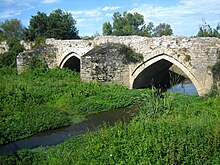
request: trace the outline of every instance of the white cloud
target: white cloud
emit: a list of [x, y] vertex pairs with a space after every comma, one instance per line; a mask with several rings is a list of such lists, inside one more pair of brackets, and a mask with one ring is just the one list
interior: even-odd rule
[[7, 10], [0, 12], [0, 19], [5, 19], [16, 16], [21, 14], [21, 11], [16, 10], [12, 9], [8, 9], [10, 10]]
[[114, 14], [111, 14], [106, 12], [116, 10], [120, 8], [119, 6], [104, 6], [106, 7], [92, 9], [88, 10], [83, 10], [67, 11], [71, 13], [74, 19], [76, 19], [77, 23], [77, 27], [80, 29], [80, 33], [83, 35], [90, 34], [94, 34], [94, 32], [100, 32], [101, 30], [102, 24], [107, 20], [105, 19], [110, 19], [108, 18]]
[[97, 17], [101, 15], [104, 15], [105, 12], [110, 11], [116, 10], [120, 8], [119, 6], [106, 6], [102, 8], [91, 9], [87, 10], [81, 10], [69, 11], [73, 16], [77, 17], [81, 16], [79, 17], [89, 17], [87, 16], [92, 17]]
[[106, 13], [105, 16], [108, 17], [112, 17], [114, 13]]
[[81, 16], [79, 17], [88, 17], [86, 16], [92, 17], [96, 17], [101, 15], [101, 13], [100, 9], [95, 9], [91, 10], [83, 10], [69, 11], [73, 16], [77, 17]]
[[37, 5], [37, 7], [44, 5], [42, 4], [50, 3], [54, 3], [60, 1], [58, 0], [25, 0], [0, 0], [0, 4], [2, 4], [2, 6], [0, 6], [0, 19], [6, 19], [16, 17], [28, 11], [32, 10], [36, 8], [36, 3]]
[[212, 24], [217, 22], [217, 18], [219, 22], [220, 14], [220, 9], [219, 11], [220, 1], [218, 0], [181, 0], [179, 4], [171, 6], [158, 6], [145, 4], [139, 5], [141, 7], [136, 7], [128, 11], [129, 12], [137, 12], [143, 15], [144, 15], [145, 21], [147, 22], [151, 21], [155, 24], [162, 23], [162, 22], [171, 24], [171, 26], [174, 30], [174, 33], [180, 34], [180, 33], [188, 35], [192, 35], [192, 32], [195, 36], [195, 31], [197, 31], [202, 18], [209, 20], [208, 23]]
[[104, 6], [106, 7], [102, 8], [102, 11], [111, 11], [116, 10], [120, 8], [119, 6]]

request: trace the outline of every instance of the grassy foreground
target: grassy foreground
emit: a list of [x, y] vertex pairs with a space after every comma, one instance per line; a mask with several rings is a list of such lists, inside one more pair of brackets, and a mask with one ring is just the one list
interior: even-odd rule
[[[107, 127], [102, 128], [98, 131], [72, 138], [62, 144], [51, 147], [38, 148], [31, 150], [22, 150], [15, 154], [0, 155], [0, 164], [84, 164], [220, 164], [220, 97], [215, 97], [204, 99], [194, 96], [187, 96], [175, 94], [158, 94], [154, 92], [145, 90], [129, 90], [117, 85], [110, 85], [110, 86], [93, 83], [89, 84], [80, 82], [79, 78], [66, 70], [51, 70], [46, 73], [38, 72], [33, 72], [18, 76], [13, 74], [9, 75], [7, 81], [3, 79], [6, 86], [11, 80], [11, 86], [19, 82], [23, 85], [27, 93], [34, 98], [42, 93], [44, 99], [38, 99], [43, 102], [38, 102], [30, 97], [27, 98], [24, 103], [16, 102], [1, 104], [1, 131], [8, 119], [14, 122], [14, 128], [6, 127], [12, 130], [7, 135], [13, 134], [13, 137], [18, 137], [14, 132], [18, 126], [22, 131], [21, 125], [16, 125], [18, 121], [27, 120], [26, 117], [22, 118], [20, 114], [24, 114], [28, 113], [38, 115], [42, 113], [43, 118], [37, 117], [33, 118], [31, 122], [35, 121], [35, 125], [30, 126], [27, 130], [32, 129], [37, 124], [41, 125], [43, 121], [50, 121], [44, 125], [52, 125], [55, 127], [62, 124], [68, 124], [78, 115], [83, 116], [90, 113], [128, 105], [140, 100], [145, 101], [140, 106], [140, 114], [129, 123], [117, 123], [112, 127]], [[14, 90], [4, 89], [10, 93]], [[53, 117], [48, 116], [50, 110]], [[34, 132], [40, 131], [39, 127], [35, 127], [38, 128]], [[40, 85], [32, 85], [38, 83], [43, 83]], [[14, 89], [20, 89], [16, 85]], [[6, 105], [11, 106], [8, 110]], [[76, 101], [80, 95], [79, 102]], [[76, 94], [76, 98], [71, 95]], [[7, 79], [6, 75], [2, 76]], [[54, 117], [56, 122], [54, 123]]]
[[55, 69], [46, 71], [42, 70], [27, 71], [27, 72], [17, 76], [16, 70], [8, 68], [0, 69], [0, 138], [0, 144], [2, 144], [24, 138], [41, 131], [68, 125], [82, 121], [86, 115], [102, 111], [114, 109], [119, 107], [123, 107], [134, 103], [139, 100], [141, 91], [132, 91], [118, 85], [111, 85], [111, 86], [95, 83], [85, 83], [80, 81], [80, 75], [69, 70], [61, 69]]

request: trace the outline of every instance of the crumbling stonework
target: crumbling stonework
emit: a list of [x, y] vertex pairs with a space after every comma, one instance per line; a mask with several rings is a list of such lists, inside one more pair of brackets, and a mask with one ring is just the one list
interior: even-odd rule
[[120, 51], [120, 47], [116, 45], [106, 45], [103, 47], [97, 47], [88, 52], [87, 54], [81, 57], [81, 66], [82, 64], [81, 71], [81, 79], [84, 81], [88, 82], [95, 81], [107, 83], [115, 83], [122, 84], [129, 87], [129, 81], [128, 83], [127, 79], [129, 76], [129, 65], [123, 62], [123, 56]]
[[4, 42], [0, 42], [0, 54], [2, 54], [8, 51], [9, 48], [5, 40]]
[[[149, 38], [150, 37], [132, 36], [100, 36], [92, 40], [63, 40], [47, 39], [46, 44], [52, 45], [56, 50], [56, 54], [54, 58], [52, 67], [61, 67], [67, 60], [73, 56], [78, 57], [81, 61], [81, 75], [85, 80], [89, 81], [92, 73], [88, 74], [86, 73], [88, 72], [83, 69], [88, 67], [83, 65], [95, 64], [93, 62], [89, 63], [88, 62], [84, 63], [84, 55], [87, 56], [86, 54], [93, 49], [98, 45], [103, 45], [106, 43], [118, 43], [123, 44], [129, 46], [136, 52], [142, 54], [144, 58], [142, 62], [137, 63], [133, 64], [129, 64], [129, 69], [126, 69], [121, 73], [127, 76], [126, 80], [122, 80], [124, 84], [130, 88], [132, 88], [134, 83], [136, 79], [146, 68], [159, 61], [164, 60], [170, 62], [182, 70], [187, 77], [192, 81], [200, 95], [204, 95], [208, 91], [210, 90], [213, 83], [212, 73], [210, 69], [217, 61], [217, 53], [220, 49], [220, 39], [216, 38], [211, 38], [207, 37], [201, 38], [191, 38], [179, 36], [168, 36]], [[104, 73], [100, 72], [100, 81], [108, 81], [110, 80], [103, 77]], [[104, 66], [105, 62], [98, 64], [101, 66], [97, 66], [97, 73], [99, 68]], [[105, 57], [105, 55], [102, 56], [101, 59]], [[94, 57], [95, 55], [91, 56]]]
[[57, 66], [56, 61], [55, 63], [56, 55], [56, 49], [51, 46], [44, 46], [46, 47], [41, 47], [26, 51], [25, 51], [21, 53], [17, 56], [17, 67], [18, 73], [20, 73], [24, 71], [25, 69], [29, 67], [30, 61], [34, 58], [35, 58], [43, 62], [45, 68], [53, 68]]

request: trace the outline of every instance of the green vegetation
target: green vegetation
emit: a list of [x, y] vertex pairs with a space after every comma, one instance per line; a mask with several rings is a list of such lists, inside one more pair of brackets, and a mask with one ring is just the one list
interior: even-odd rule
[[23, 30], [24, 28], [20, 20], [16, 19], [9, 19], [11, 20], [7, 20], [4, 22], [0, 22], [0, 42], [6, 40], [8, 41], [9, 40], [12, 38], [22, 39], [23, 35]]
[[63, 70], [55, 69], [46, 71], [39, 70], [29, 71], [17, 76], [15, 70], [5, 68], [0, 71], [1, 85], [0, 96], [1, 104], [0, 111], [1, 143], [18, 139], [25, 137], [37, 132], [77, 122], [82, 119], [86, 115], [100, 111], [113, 109], [138, 102], [140, 106], [140, 113], [128, 123], [117, 122], [113, 127], [105, 126], [98, 131], [75, 137], [61, 144], [51, 147], [44, 147], [31, 150], [22, 150], [14, 154], [5, 154], [0, 155], [0, 164], [109, 164], [220, 164], [220, 97], [215, 97], [203, 99], [197, 96], [188, 96], [170, 93], [161, 93], [154, 90], [130, 90], [118, 85], [104, 85], [97, 83], [84, 83], [80, 81], [79, 75], [68, 70]]
[[147, 26], [144, 21], [144, 16], [136, 12], [132, 14], [133, 13], [129, 13], [125, 12], [122, 14], [118, 13], [120, 12], [115, 12], [117, 13], [114, 13], [112, 18], [113, 20], [113, 24], [112, 26], [110, 22], [105, 22], [102, 27], [103, 35], [113, 35], [120, 36], [131, 35], [150, 36], [155, 36], [159, 37], [165, 35], [171, 35], [174, 33], [173, 32], [170, 25], [169, 24], [161, 23], [156, 27], [154, 29], [154, 26], [152, 22], [149, 22]]
[[123, 55], [123, 59], [122, 59], [124, 63], [135, 63], [143, 61], [143, 55], [135, 52], [132, 48], [122, 44], [118, 44], [119, 46], [120, 55], [121, 54]]
[[[220, 100], [219, 93], [210, 93], [208, 98], [203, 99], [197, 96], [187, 96], [169, 93], [162, 93], [155, 90], [131, 90], [115, 84], [109, 85], [97, 83], [81, 83], [79, 74], [65, 69], [54, 69], [50, 70], [44, 69], [44, 63], [39, 59], [34, 57], [30, 59], [30, 68], [24, 73], [18, 75], [15, 68], [16, 60], [16, 55], [24, 50], [19, 41], [23, 37], [27, 40], [35, 40], [33, 48], [45, 46], [45, 38], [50, 37], [61, 39], [78, 38], [78, 32], [75, 26], [76, 22], [71, 14], [58, 9], [47, 15], [38, 11], [37, 16], [32, 16], [29, 27], [24, 30], [20, 21], [16, 19], [8, 20], [0, 24], [0, 41], [7, 40], [9, 47], [9, 51], [0, 55], [0, 144], [3, 144], [25, 138], [43, 131], [73, 124], [83, 121], [87, 115], [139, 103], [140, 113], [128, 123], [117, 122], [113, 127], [105, 126], [97, 131], [75, 137], [61, 144], [51, 147], [44, 147], [31, 150], [22, 150], [14, 154], [0, 154], [0, 165], [17, 164], [220, 164]], [[125, 13], [121, 14], [117, 12], [113, 16], [113, 25], [108, 22], [103, 24], [103, 35], [131, 35], [154, 36], [173, 35], [170, 25], [162, 23], [155, 28], [152, 22], [145, 26], [143, 15], [136, 13]], [[124, 55], [124, 63], [141, 61], [144, 57], [122, 44], [119, 51]], [[219, 25], [213, 29], [205, 22], [199, 29], [197, 37], [219, 37]], [[216, 82], [220, 80], [220, 65], [219, 60], [211, 69]], [[190, 58], [186, 56], [185, 60], [190, 62]]]
[[215, 81], [219, 81], [220, 79], [220, 49], [218, 49], [217, 52], [218, 56], [217, 57], [217, 62], [213, 65], [211, 69], [212, 69], [213, 76], [215, 80]]
[[5, 40], [5, 38], [2, 30], [0, 28], [0, 42], [6, 41]]
[[212, 67], [212, 71], [213, 75], [216, 80], [220, 80], [220, 60], [218, 60]]
[[19, 41], [16, 37], [12, 37], [8, 42], [7, 44], [9, 45], [9, 51], [2, 54], [0, 54], [0, 68], [5, 67], [16, 67], [16, 56], [25, 49], [24, 48], [20, 43]]
[[103, 127], [99, 131], [75, 137], [57, 146], [46, 148], [39, 148], [32, 150], [22, 150], [15, 154], [0, 155], [3, 164], [11, 164], [15, 163], [20, 164], [24, 163], [29, 164], [99, 164], [101, 163], [106, 164], [220, 164], [220, 118], [219, 120], [220, 112], [219, 97], [211, 98], [204, 100], [196, 96], [189, 96], [169, 94], [163, 94], [142, 90], [142, 97], [145, 99], [145, 103], [141, 105], [141, 109], [140, 114], [129, 123], [117, 123], [112, 127]]
[[112, 49], [112, 47], [113, 47], [119, 50], [120, 54], [121, 56], [122, 54], [122, 62], [126, 64], [135, 63], [143, 61], [143, 55], [139, 53], [137, 53], [129, 46], [123, 44], [117, 43], [108, 42], [108, 43], [97, 45], [95, 45], [95, 48], [99, 49], [103, 49], [104, 48], [105, 50], [107, 46], [109, 48], [107, 49]]
[[213, 77], [213, 85], [211, 90], [208, 95], [209, 96], [215, 95], [219, 95], [220, 97], [220, 52], [218, 49], [218, 55], [216, 63], [211, 67], [211, 69]]
[[30, 70], [18, 76], [15, 69], [3, 68], [0, 71], [0, 103], [0, 144], [2, 144], [29, 136], [33, 134], [41, 131], [72, 124], [81, 120], [83, 120], [86, 115], [98, 112], [126, 106], [135, 103], [139, 97], [139, 91], [131, 91], [123, 87], [116, 85], [109, 86], [96, 83], [84, 83], [80, 81], [79, 74], [68, 70], [58, 70], [60, 69], [46, 70], [38, 69], [34, 70]]
[[211, 28], [211, 26], [205, 21], [203, 21], [202, 25], [200, 27], [198, 32], [196, 36], [199, 37], [216, 37], [220, 38], [220, 23], [218, 24], [216, 28]]
[[185, 55], [184, 60], [187, 62], [191, 61], [191, 56], [189, 55]]
[[60, 9], [56, 9], [48, 15], [46, 13], [40, 12], [39, 12], [30, 19], [30, 24], [27, 28], [23, 26], [20, 20], [16, 19], [5, 20], [4, 22], [0, 22], [0, 42], [6, 40], [8, 41], [12, 38], [16, 38], [20, 40], [24, 39], [25, 40], [29, 41], [33, 41], [37, 38], [46, 38], [67, 39], [72, 39], [79, 38], [78, 33], [78, 31], [76, 27], [76, 22], [73, 18], [71, 13], [67, 12], [64, 11]]
[[153, 36], [159, 37], [164, 36], [174, 35], [173, 34], [173, 32], [170, 25], [169, 24], [161, 23], [156, 27], [155, 27], [154, 31], [153, 29], [154, 33]]
[[34, 16], [31, 18], [29, 27], [24, 30], [24, 39], [26, 40], [30, 40], [32, 41], [39, 37], [51, 38], [62, 39], [72, 39], [79, 38], [78, 35], [78, 31], [75, 26], [76, 22], [73, 18], [71, 14], [60, 9], [58, 9], [50, 13], [47, 17], [46, 13], [40, 12], [36, 13], [38, 14]]
[[31, 46], [32, 49], [41, 47], [45, 47], [46, 45], [46, 38], [44, 37], [39, 37], [35, 38], [34, 42]]

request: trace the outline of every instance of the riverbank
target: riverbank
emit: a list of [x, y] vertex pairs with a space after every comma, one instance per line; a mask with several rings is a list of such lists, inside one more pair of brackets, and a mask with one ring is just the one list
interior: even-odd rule
[[[71, 105], [75, 108], [82, 106], [81, 111], [73, 111], [80, 116], [103, 110], [114, 109], [121, 106], [121, 107], [139, 102], [144, 102], [139, 105], [140, 110], [139, 114], [128, 123], [118, 122], [113, 127], [105, 126], [97, 131], [71, 138], [63, 143], [50, 147], [43, 147], [30, 150], [22, 150], [16, 153], [6, 154], [0, 155], [0, 164], [197, 164], [220, 164], [220, 98], [217, 96], [204, 99], [197, 96], [191, 96], [169, 93], [158, 93], [151, 90], [129, 90], [117, 85], [103, 85], [94, 83], [90, 84], [80, 82], [79, 77], [73, 81], [72, 73], [68, 71], [52, 70], [45, 73], [39, 73], [35, 76], [27, 74], [25, 77], [29, 77], [26, 87], [27, 91], [32, 91], [34, 96], [41, 90], [43, 95], [48, 97], [44, 103], [44, 106], [52, 107], [56, 107], [58, 111], [67, 113], [69, 123], [72, 117], [68, 114], [73, 114], [67, 107]], [[9, 115], [1, 116], [2, 123], [9, 119], [15, 123], [20, 120], [13, 115], [21, 114], [19, 110], [15, 109], [10, 112], [1, 111]], [[48, 117], [33, 119], [42, 122], [47, 120], [52, 122], [56, 120], [64, 121], [62, 115], [57, 115], [57, 118], [52, 119]], [[11, 82], [20, 82], [24, 79], [13, 75], [11, 76], [7, 74], [8, 78]], [[75, 90], [77, 98], [80, 96], [80, 101], [73, 105], [74, 97], [69, 97]], [[38, 82], [44, 82], [42, 86], [36, 89], [29, 86], [27, 84], [35, 84]], [[49, 85], [51, 95], [46, 95], [44, 85]], [[28, 111], [35, 114], [36, 109], [30, 107]], [[28, 108], [24, 103], [17, 102], [18, 105]], [[60, 109], [57, 107], [63, 107], [65, 111]], [[10, 103], [16, 107], [15, 102]], [[6, 129], [6, 124], [2, 124]], [[13, 129], [9, 127], [13, 134]], [[42, 104], [36, 104], [37, 107]], [[7, 77], [5, 76], [5, 84]], [[25, 118], [20, 119], [25, 120]]]
[[0, 109], [0, 144], [3, 144], [30, 136], [43, 131], [61, 127], [69, 125], [83, 121], [88, 115], [102, 111], [106, 111], [123, 107], [133, 104], [139, 101], [144, 93], [140, 90], [129, 90], [119, 85], [106, 85], [98, 83], [85, 83], [80, 81], [80, 75], [69, 70], [62, 69], [40, 70], [28, 71], [22, 74], [18, 75], [15, 69], [4, 68], [0, 70], [0, 102], [1, 100]]

